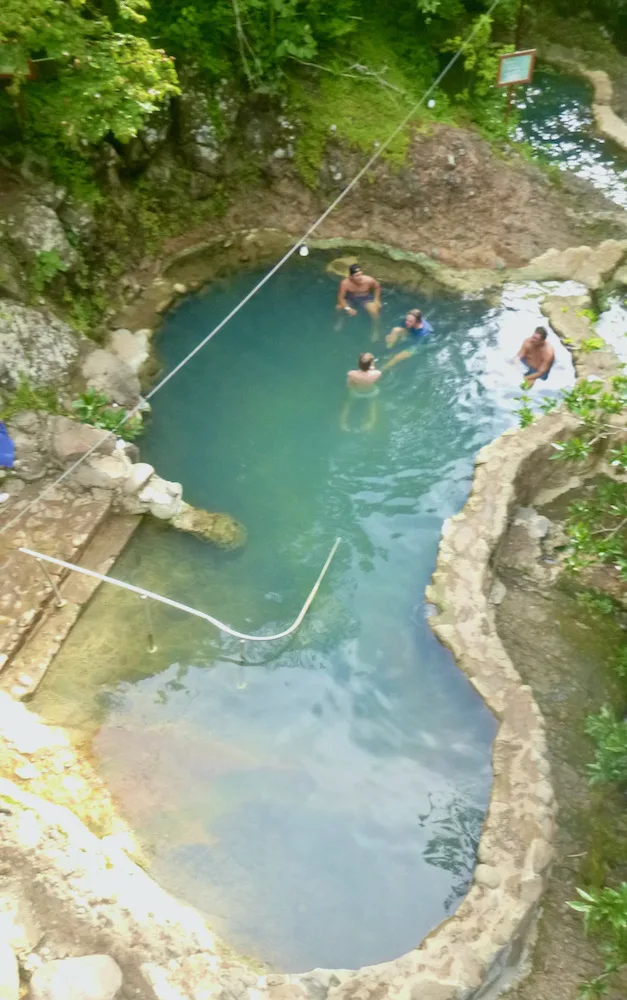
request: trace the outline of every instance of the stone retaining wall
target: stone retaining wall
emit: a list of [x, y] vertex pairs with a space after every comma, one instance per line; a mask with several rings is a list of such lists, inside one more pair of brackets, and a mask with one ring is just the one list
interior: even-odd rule
[[592, 70], [585, 66], [577, 53], [559, 45], [551, 45], [542, 50], [542, 58], [567, 74], [582, 77], [592, 84], [594, 95], [592, 109], [599, 133], [613, 142], [627, 152], [627, 123], [615, 113], [612, 107], [613, 97], [613, 87], [611, 79], [604, 70]]
[[[557, 410], [522, 432], [512, 429], [479, 452], [471, 494], [462, 512], [444, 523], [436, 568], [426, 596], [435, 608], [429, 620], [437, 637], [451, 650], [458, 664], [500, 723], [493, 750], [494, 786], [478, 850], [478, 864], [471, 889], [454, 915], [437, 927], [418, 947], [399, 959], [355, 971], [318, 969], [301, 975], [266, 975], [238, 958], [208, 930], [201, 915], [173, 899], [118, 851], [107, 847], [66, 810], [26, 794], [9, 781], [0, 782], [0, 873], [6, 870], [16, 898], [28, 901], [31, 922], [45, 932], [46, 960], [101, 950], [117, 959], [124, 977], [123, 1000], [196, 1000], [383, 1000], [493, 1000], [517, 973], [532, 935], [541, 897], [550, 873], [556, 816], [543, 719], [530, 688], [523, 684], [497, 635], [490, 598], [499, 549], [515, 507], [530, 505], [539, 489], [564, 489], [573, 470], [550, 460], [553, 441], [574, 433], [578, 425], [571, 415]], [[580, 344], [591, 337], [588, 296], [546, 298], [542, 309], [573, 352], [578, 376], [610, 376], [618, 363], [611, 351], [579, 351]], [[617, 267], [626, 247], [611, 245], [612, 268]], [[27, 949], [41, 962], [36, 943]]]

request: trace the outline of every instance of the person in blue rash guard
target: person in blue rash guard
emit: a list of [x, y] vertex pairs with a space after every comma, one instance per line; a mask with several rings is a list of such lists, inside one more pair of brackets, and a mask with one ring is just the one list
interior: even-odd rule
[[14, 444], [10, 437], [6, 426], [0, 420], [0, 468], [4, 468], [13, 469], [15, 458], [15, 449]]
[[420, 309], [412, 309], [405, 316], [402, 325], [394, 327], [386, 338], [386, 347], [391, 348], [402, 342], [410, 341], [409, 345], [395, 355], [383, 365], [382, 370], [389, 369], [404, 360], [414, 355], [418, 341], [433, 332], [433, 327], [422, 315]]

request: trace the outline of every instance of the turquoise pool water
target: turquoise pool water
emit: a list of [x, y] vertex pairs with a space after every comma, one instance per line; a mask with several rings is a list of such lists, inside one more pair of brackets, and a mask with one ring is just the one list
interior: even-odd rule
[[[507, 295], [499, 308], [443, 295], [417, 296], [386, 287], [382, 327], [419, 303], [436, 330], [414, 357], [391, 372], [382, 385], [377, 423], [371, 432], [359, 432], [359, 411], [354, 410], [349, 433], [339, 429], [346, 371], [370, 344], [370, 322], [362, 315], [336, 329], [335, 280], [325, 272], [325, 256], [293, 260], [154, 400], [154, 413], [141, 450], [163, 476], [182, 482], [189, 502], [236, 515], [249, 529], [246, 548], [228, 554], [151, 522], [141, 527], [112, 573], [210, 612], [241, 630], [280, 630], [295, 618], [337, 534], [344, 540], [310, 614], [295, 638], [272, 645], [244, 645], [223, 637], [208, 625], [161, 606], [152, 607], [158, 651], [148, 655], [140, 601], [113, 588], [102, 588], [72, 633], [36, 698], [35, 708], [89, 742], [97, 766], [146, 844], [153, 872], [165, 886], [209, 913], [215, 928], [236, 948], [290, 972], [315, 966], [354, 967], [393, 958], [415, 946], [456, 905], [468, 886], [491, 782], [490, 753], [496, 723], [429, 629], [423, 594], [433, 569], [442, 520], [460, 509], [469, 489], [475, 452], [513, 422], [521, 370], [507, 362], [540, 319], [534, 287]], [[158, 344], [166, 369], [177, 363], [251, 286], [258, 275], [247, 272], [190, 297], [167, 317]], [[573, 380], [568, 356], [560, 344], [551, 380], [536, 392], [553, 393]]]
[[520, 116], [517, 138], [527, 140], [534, 150], [562, 168], [573, 171], [602, 191], [613, 201], [627, 208], [627, 155], [612, 143], [595, 134], [592, 110], [592, 90], [586, 81], [545, 70], [537, 70], [532, 85], [518, 89], [517, 105]]

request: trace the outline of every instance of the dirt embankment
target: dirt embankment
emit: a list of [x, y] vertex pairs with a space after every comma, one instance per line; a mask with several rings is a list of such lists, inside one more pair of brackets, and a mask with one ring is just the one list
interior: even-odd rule
[[[498, 267], [522, 265], [551, 247], [560, 249], [613, 236], [622, 237], [627, 231], [627, 213], [609, 204], [604, 197], [576, 178], [561, 177], [557, 185], [542, 170], [520, 158], [502, 156], [474, 131], [440, 124], [426, 134], [416, 134], [411, 142], [407, 163], [399, 168], [380, 160], [315, 233], [318, 238], [344, 237], [370, 240], [433, 256], [442, 262], [457, 267]], [[314, 191], [304, 185], [292, 165], [281, 160], [271, 163], [265, 173], [266, 184], [240, 192], [222, 219], [210, 221], [180, 237], [166, 241], [165, 252], [170, 253], [220, 232], [271, 226], [300, 237], [364, 164], [362, 155], [336, 144], [329, 149], [321, 170], [319, 187]]]

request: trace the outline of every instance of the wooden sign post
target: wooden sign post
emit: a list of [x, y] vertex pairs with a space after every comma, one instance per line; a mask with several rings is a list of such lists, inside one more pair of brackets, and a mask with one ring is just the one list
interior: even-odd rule
[[536, 57], [536, 49], [530, 49], [501, 55], [497, 75], [496, 86], [508, 88], [505, 120], [508, 121], [511, 109], [514, 85], [527, 84], [532, 81]]

